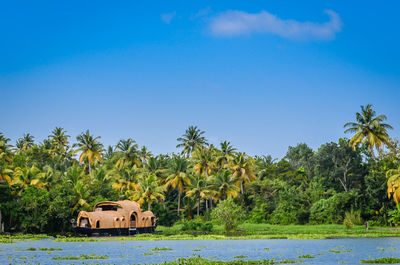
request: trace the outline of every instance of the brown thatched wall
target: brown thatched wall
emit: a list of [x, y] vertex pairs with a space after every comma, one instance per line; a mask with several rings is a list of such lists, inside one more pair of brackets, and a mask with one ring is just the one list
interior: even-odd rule
[[[83, 226], [87, 222], [89, 223], [91, 228], [94, 229], [99, 228], [103, 229], [108, 228], [129, 228], [130, 226], [137, 227], [151, 227], [156, 225], [156, 219], [154, 215], [151, 211], [142, 212], [139, 204], [132, 201], [125, 200], [123, 201], [112, 202], [110, 201], [100, 202], [94, 206], [93, 212], [81, 211], [78, 216], [77, 223], [78, 226]], [[134, 216], [133, 220], [131, 220], [131, 216]], [[109, 208], [113, 208], [112, 210]]]

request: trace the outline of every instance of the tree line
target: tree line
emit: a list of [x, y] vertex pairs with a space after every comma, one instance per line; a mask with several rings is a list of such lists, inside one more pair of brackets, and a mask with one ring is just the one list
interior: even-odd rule
[[400, 146], [397, 140], [390, 138], [388, 132], [392, 127], [385, 123], [386, 115], [377, 115], [371, 105], [362, 106], [354, 121], [344, 125], [346, 133], [352, 134], [350, 139], [342, 138], [337, 141], [323, 144], [315, 151], [304, 143], [289, 148], [284, 158], [278, 161], [270, 156], [251, 156], [238, 150], [229, 141], [223, 141], [217, 146], [208, 143], [205, 132], [194, 126], [189, 126], [181, 137], [177, 138], [177, 153], [154, 155], [144, 146], [140, 146], [131, 138], [119, 140], [115, 146], [104, 147], [99, 136], [95, 136], [88, 129], [77, 136], [75, 143], [71, 144], [71, 137], [65, 129], [58, 127], [42, 142], [38, 143], [30, 133], [25, 134], [12, 145], [10, 139], [0, 133], [0, 223], [4, 223], [4, 231], [12, 231], [58, 233], [71, 231], [71, 220], [75, 218], [80, 210], [90, 210], [98, 201], [130, 199], [139, 202], [144, 209], [153, 210], [160, 225], [172, 225], [178, 221], [199, 218], [209, 220], [213, 210], [221, 201], [232, 200], [239, 206], [246, 221], [255, 223], [294, 224], [341, 223], [347, 214], [356, 213], [363, 219], [379, 225], [397, 224], [400, 220], [400, 209], [397, 205], [400, 198]]

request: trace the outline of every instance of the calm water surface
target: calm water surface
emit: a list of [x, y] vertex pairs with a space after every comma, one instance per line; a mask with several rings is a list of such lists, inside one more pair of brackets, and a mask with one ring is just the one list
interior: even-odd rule
[[[34, 241], [23, 241], [10, 244], [0, 244], [0, 264], [94, 264], [137, 264], [156, 263], [174, 260], [180, 257], [190, 257], [194, 254], [219, 260], [238, 260], [234, 256], [242, 255], [247, 256], [251, 260], [256, 260], [276, 258], [277, 260], [286, 259], [302, 259], [298, 256], [310, 254], [316, 257], [311, 259], [303, 259], [305, 264], [360, 264], [360, 259], [365, 259], [385, 257], [400, 257], [400, 238], [348, 238], [344, 239], [304, 240], [273, 239], [263, 240], [201, 240], [125, 241], [81, 242], [55, 242], [49, 239]], [[107, 260], [52, 260], [52, 257], [67, 256], [78, 256], [83, 254], [109, 255]], [[31, 247], [36, 248], [61, 248], [61, 251], [20, 251]], [[154, 252], [149, 249], [157, 248], [171, 248], [174, 250]]]

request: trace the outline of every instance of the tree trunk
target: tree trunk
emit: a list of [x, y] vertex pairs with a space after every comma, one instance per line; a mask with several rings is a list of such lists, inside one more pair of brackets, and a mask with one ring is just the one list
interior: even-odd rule
[[150, 211], [150, 208], [151, 204], [150, 206], [150, 201], [148, 199], [148, 211]]
[[205, 199], [206, 211], [207, 213], [208, 211], [208, 199]]
[[243, 181], [240, 182], [241, 193], [243, 196], [244, 192], [244, 188]]
[[88, 161], [89, 167], [89, 174], [91, 177], [91, 166], [90, 161]]
[[212, 211], [213, 208], [212, 199], [210, 197], [210, 208]]
[[197, 212], [197, 216], [199, 216], [200, 206], [200, 196], [198, 200]]
[[5, 232], [3, 230], [2, 215], [1, 208], [0, 210], [0, 233]]
[[178, 191], [178, 215], [180, 215], [180, 205], [181, 193], [182, 192]]

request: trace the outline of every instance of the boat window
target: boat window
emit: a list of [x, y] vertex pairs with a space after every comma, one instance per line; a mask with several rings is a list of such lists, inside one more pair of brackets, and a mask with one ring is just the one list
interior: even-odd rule
[[122, 208], [118, 205], [103, 205], [96, 207], [95, 211], [99, 211], [98, 209], [102, 209], [100, 211], [117, 211], [119, 207], [120, 208]]

